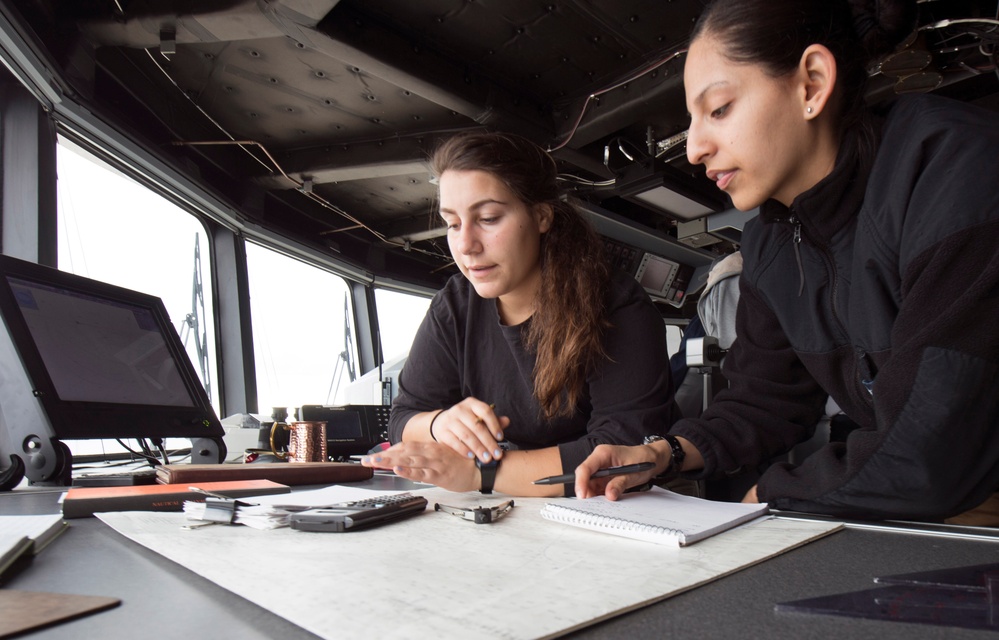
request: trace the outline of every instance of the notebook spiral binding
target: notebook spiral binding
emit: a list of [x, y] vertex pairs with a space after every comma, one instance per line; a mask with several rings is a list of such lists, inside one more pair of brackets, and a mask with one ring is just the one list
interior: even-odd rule
[[554, 521], [577, 526], [583, 526], [588, 528], [638, 532], [652, 536], [661, 536], [671, 538], [676, 538], [682, 535], [679, 531], [672, 529], [609, 516], [602, 516], [584, 513], [568, 507], [553, 505], [548, 505], [541, 513], [542, 517]]

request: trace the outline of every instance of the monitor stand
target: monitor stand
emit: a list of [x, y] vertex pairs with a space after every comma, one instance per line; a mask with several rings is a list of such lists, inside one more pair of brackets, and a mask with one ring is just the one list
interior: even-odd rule
[[6, 440], [6, 436], [8, 432], [6, 425], [2, 407], [0, 407], [0, 491], [9, 491], [19, 485], [25, 474], [25, 468], [22, 459], [7, 448], [11, 445]]
[[[18, 456], [10, 454], [10, 466], [5, 468], [0, 467], [0, 492], [5, 491], [10, 491], [19, 485], [24, 476], [24, 464]], [[0, 456], [0, 464], [3, 464], [3, 459], [7, 454], [3, 452]]]
[[[11, 463], [10, 467], [4, 467], [0, 461], [0, 491], [8, 491], [17, 486], [25, 476], [31, 484], [38, 486], [72, 486], [72, 453], [66, 444], [54, 437], [41, 437], [36, 434], [28, 434], [22, 440], [20, 450], [8, 452], [0, 445], [0, 454], [5, 460], [8, 456]], [[207, 437], [203, 438], [192, 438], [191, 461], [195, 464], [216, 464], [224, 462], [227, 451], [222, 438]]]
[[[72, 452], [60, 439], [39, 402], [20, 362], [19, 357], [2, 322], [0, 322], [0, 387], [4, 391], [0, 402], [0, 491], [15, 487], [25, 475], [32, 485], [51, 486], [70, 486], [72, 482]], [[227, 451], [221, 436], [192, 438], [192, 463], [211, 464], [224, 462]], [[7, 458], [13, 462], [10, 468], [5, 467]], [[162, 437], [171, 437], [166, 433]]]
[[34, 433], [24, 438], [21, 451], [14, 453], [22, 458], [25, 468], [25, 474], [32, 485], [47, 486], [67, 486], [71, 484], [72, 478], [72, 453], [67, 445], [54, 437], [49, 438], [41, 437]]
[[204, 437], [200, 438], [192, 438], [191, 455], [191, 460], [192, 464], [220, 464], [225, 461], [227, 453], [227, 448], [222, 437]]

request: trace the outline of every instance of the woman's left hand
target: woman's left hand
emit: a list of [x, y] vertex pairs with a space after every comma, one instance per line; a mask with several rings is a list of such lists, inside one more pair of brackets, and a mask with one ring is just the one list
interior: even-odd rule
[[461, 455], [449, 446], [434, 442], [404, 442], [395, 445], [380, 453], [364, 456], [361, 461], [363, 466], [393, 470], [397, 475], [410, 480], [428, 483], [453, 491], [460, 492], [478, 490], [482, 484], [474, 460]]

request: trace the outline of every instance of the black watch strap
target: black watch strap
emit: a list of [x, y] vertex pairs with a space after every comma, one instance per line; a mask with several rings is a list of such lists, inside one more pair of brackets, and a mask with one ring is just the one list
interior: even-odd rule
[[653, 480], [657, 483], [667, 483], [672, 481], [679, 477], [681, 473], [685, 456], [685, 452], [676, 436], [668, 435], [664, 436], [647, 436], [644, 440], [644, 444], [649, 444], [658, 441], [666, 441], [670, 447], [671, 453], [671, 458], [669, 467], [660, 475]]
[[485, 494], [492, 494], [496, 475], [499, 464], [498, 460], [494, 459], [489, 462], [483, 462], [479, 459], [476, 459], [476, 467], [480, 470], [481, 482], [480, 493]]

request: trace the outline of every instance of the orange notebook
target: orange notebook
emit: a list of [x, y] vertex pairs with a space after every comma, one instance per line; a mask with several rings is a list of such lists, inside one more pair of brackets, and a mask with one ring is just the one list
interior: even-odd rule
[[[205, 501], [205, 494], [190, 490], [187, 485], [156, 485], [97, 487], [74, 487], [69, 489], [63, 499], [63, 517], [68, 519], [92, 516], [95, 512], [124, 511], [182, 511], [184, 501]], [[290, 486], [263, 479], [195, 483], [199, 489], [233, 498], [273, 494], [290, 493]]]

